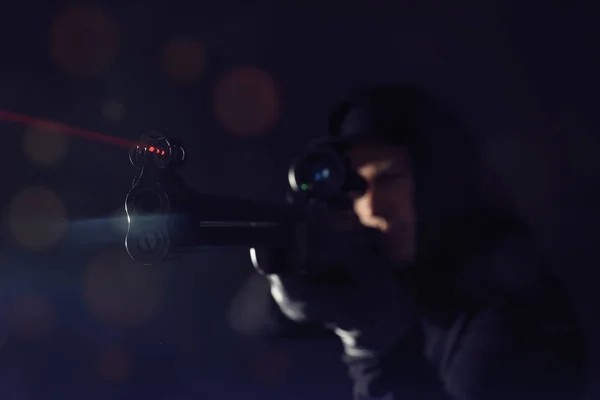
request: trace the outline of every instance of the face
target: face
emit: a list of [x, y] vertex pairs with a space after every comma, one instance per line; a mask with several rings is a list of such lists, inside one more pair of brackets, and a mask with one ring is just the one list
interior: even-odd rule
[[415, 252], [416, 232], [416, 213], [414, 201], [414, 192], [413, 175], [410, 165], [408, 152], [405, 148], [375, 144], [353, 148], [346, 152], [354, 169], [367, 183], [367, 190], [363, 195], [354, 199], [354, 212], [363, 226], [377, 229], [383, 233], [384, 249], [391, 259], [399, 265], [405, 265], [413, 260]]

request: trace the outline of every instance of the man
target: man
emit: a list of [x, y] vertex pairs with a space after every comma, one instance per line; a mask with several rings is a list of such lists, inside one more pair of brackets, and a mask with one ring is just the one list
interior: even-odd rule
[[337, 284], [294, 276], [268, 275], [272, 295], [283, 313], [293, 321], [318, 323], [334, 331], [343, 344], [344, 358], [354, 382], [355, 399], [426, 399], [451, 398], [461, 400], [503, 399], [578, 399], [583, 389], [584, 352], [580, 332], [565, 293], [544, 264], [526, 225], [522, 223], [479, 159], [476, 147], [466, 130], [446, 107], [423, 90], [410, 86], [385, 86], [362, 90], [351, 96], [332, 116], [329, 133], [342, 143], [354, 170], [368, 184], [364, 193], [352, 199], [353, 213], [347, 217], [346, 226], [354, 224], [378, 230], [381, 236], [382, 254], [373, 254], [371, 262], [346, 266], [345, 273], [354, 278]]

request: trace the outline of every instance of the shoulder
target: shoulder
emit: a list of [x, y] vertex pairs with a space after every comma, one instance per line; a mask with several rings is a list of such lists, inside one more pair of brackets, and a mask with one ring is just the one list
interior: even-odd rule
[[453, 327], [460, 332], [453, 343], [448, 342], [446, 363], [442, 376], [448, 391], [458, 394], [473, 393], [499, 393], [510, 392], [513, 398], [528, 398], [535, 394], [561, 394], [565, 398], [576, 399], [576, 395], [582, 388], [584, 357], [581, 333], [571, 315], [553, 315], [551, 309], [536, 307], [522, 307], [518, 305], [507, 305], [502, 308], [492, 308], [484, 310], [464, 319], [461, 326]]
[[438, 363], [440, 376], [447, 390], [458, 398], [506, 398], [519, 399], [543, 397], [549, 399], [577, 399], [583, 387], [585, 360], [584, 342], [579, 325], [565, 296], [558, 287], [543, 290], [539, 302], [513, 300], [463, 312], [447, 332], [438, 333]]
[[522, 238], [515, 237], [501, 242], [488, 254], [478, 260], [471, 272], [462, 277], [463, 293], [472, 300], [470, 308], [465, 308], [447, 330], [441, 330], [432, 325], [426, 326], [426, 356], [438, 366], [438, 371], [447, 390], [458, 398], [522, 398], [560, 398], [577, 399], [576, 393], [582, 389], [584, 372], [584, 344], [582, 334], [569, 297], [554, 274], [546, 269], [542, 259], [531, 243]]

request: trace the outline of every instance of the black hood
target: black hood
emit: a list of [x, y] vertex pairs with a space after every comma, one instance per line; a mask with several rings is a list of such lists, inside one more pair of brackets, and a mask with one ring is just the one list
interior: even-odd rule
[[374, 140], [407, 147], [411, 155], [415, 177], [415, 190], [418, 224], [418, 229], [416, 273], [423, 276], [427, 284], [424, 290], [440, 297], [443, 287], [460, 266], [463, 258], [473, 252], [487, 249], [503, 236], [528, 230], [516, 213], [507, 193], [483, 160], [474, 137], [454, 110], [431, 93], [413, 85], [387, 85], [358, 90], [345, 99], [332, 113], [329, 123], [330, 135], [350, 143]]

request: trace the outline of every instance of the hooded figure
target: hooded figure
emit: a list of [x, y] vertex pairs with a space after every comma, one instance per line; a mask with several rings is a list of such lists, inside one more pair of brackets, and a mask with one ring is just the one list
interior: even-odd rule
[[329, 132], [350, 160], [354, 170], [367, 184], [366, 192], [353, 198], [353, 215], [358, 225], [381, 231], [382, 252], [366, 258], [358, 254], [349, 258], [362, 261], [348, 266], [347, 273], [355, 278], [339, 284], [294, 276], [267, 275], [273, 297], [284, 314], [293, 321], [318, 323], [334, 331], [344, 346], [344, 358], [354, 382], [355, 399], [452, 398], [460, 400], [499, 399], [578, 399], [583, 389], [584, 352], [580, 330], [565, 292], [544, 263], [530, 232], [481, 158], [472, 136], [449, 108], [426, 91], [408, 84], [367, 88], [353, 93], [331, 114]]

